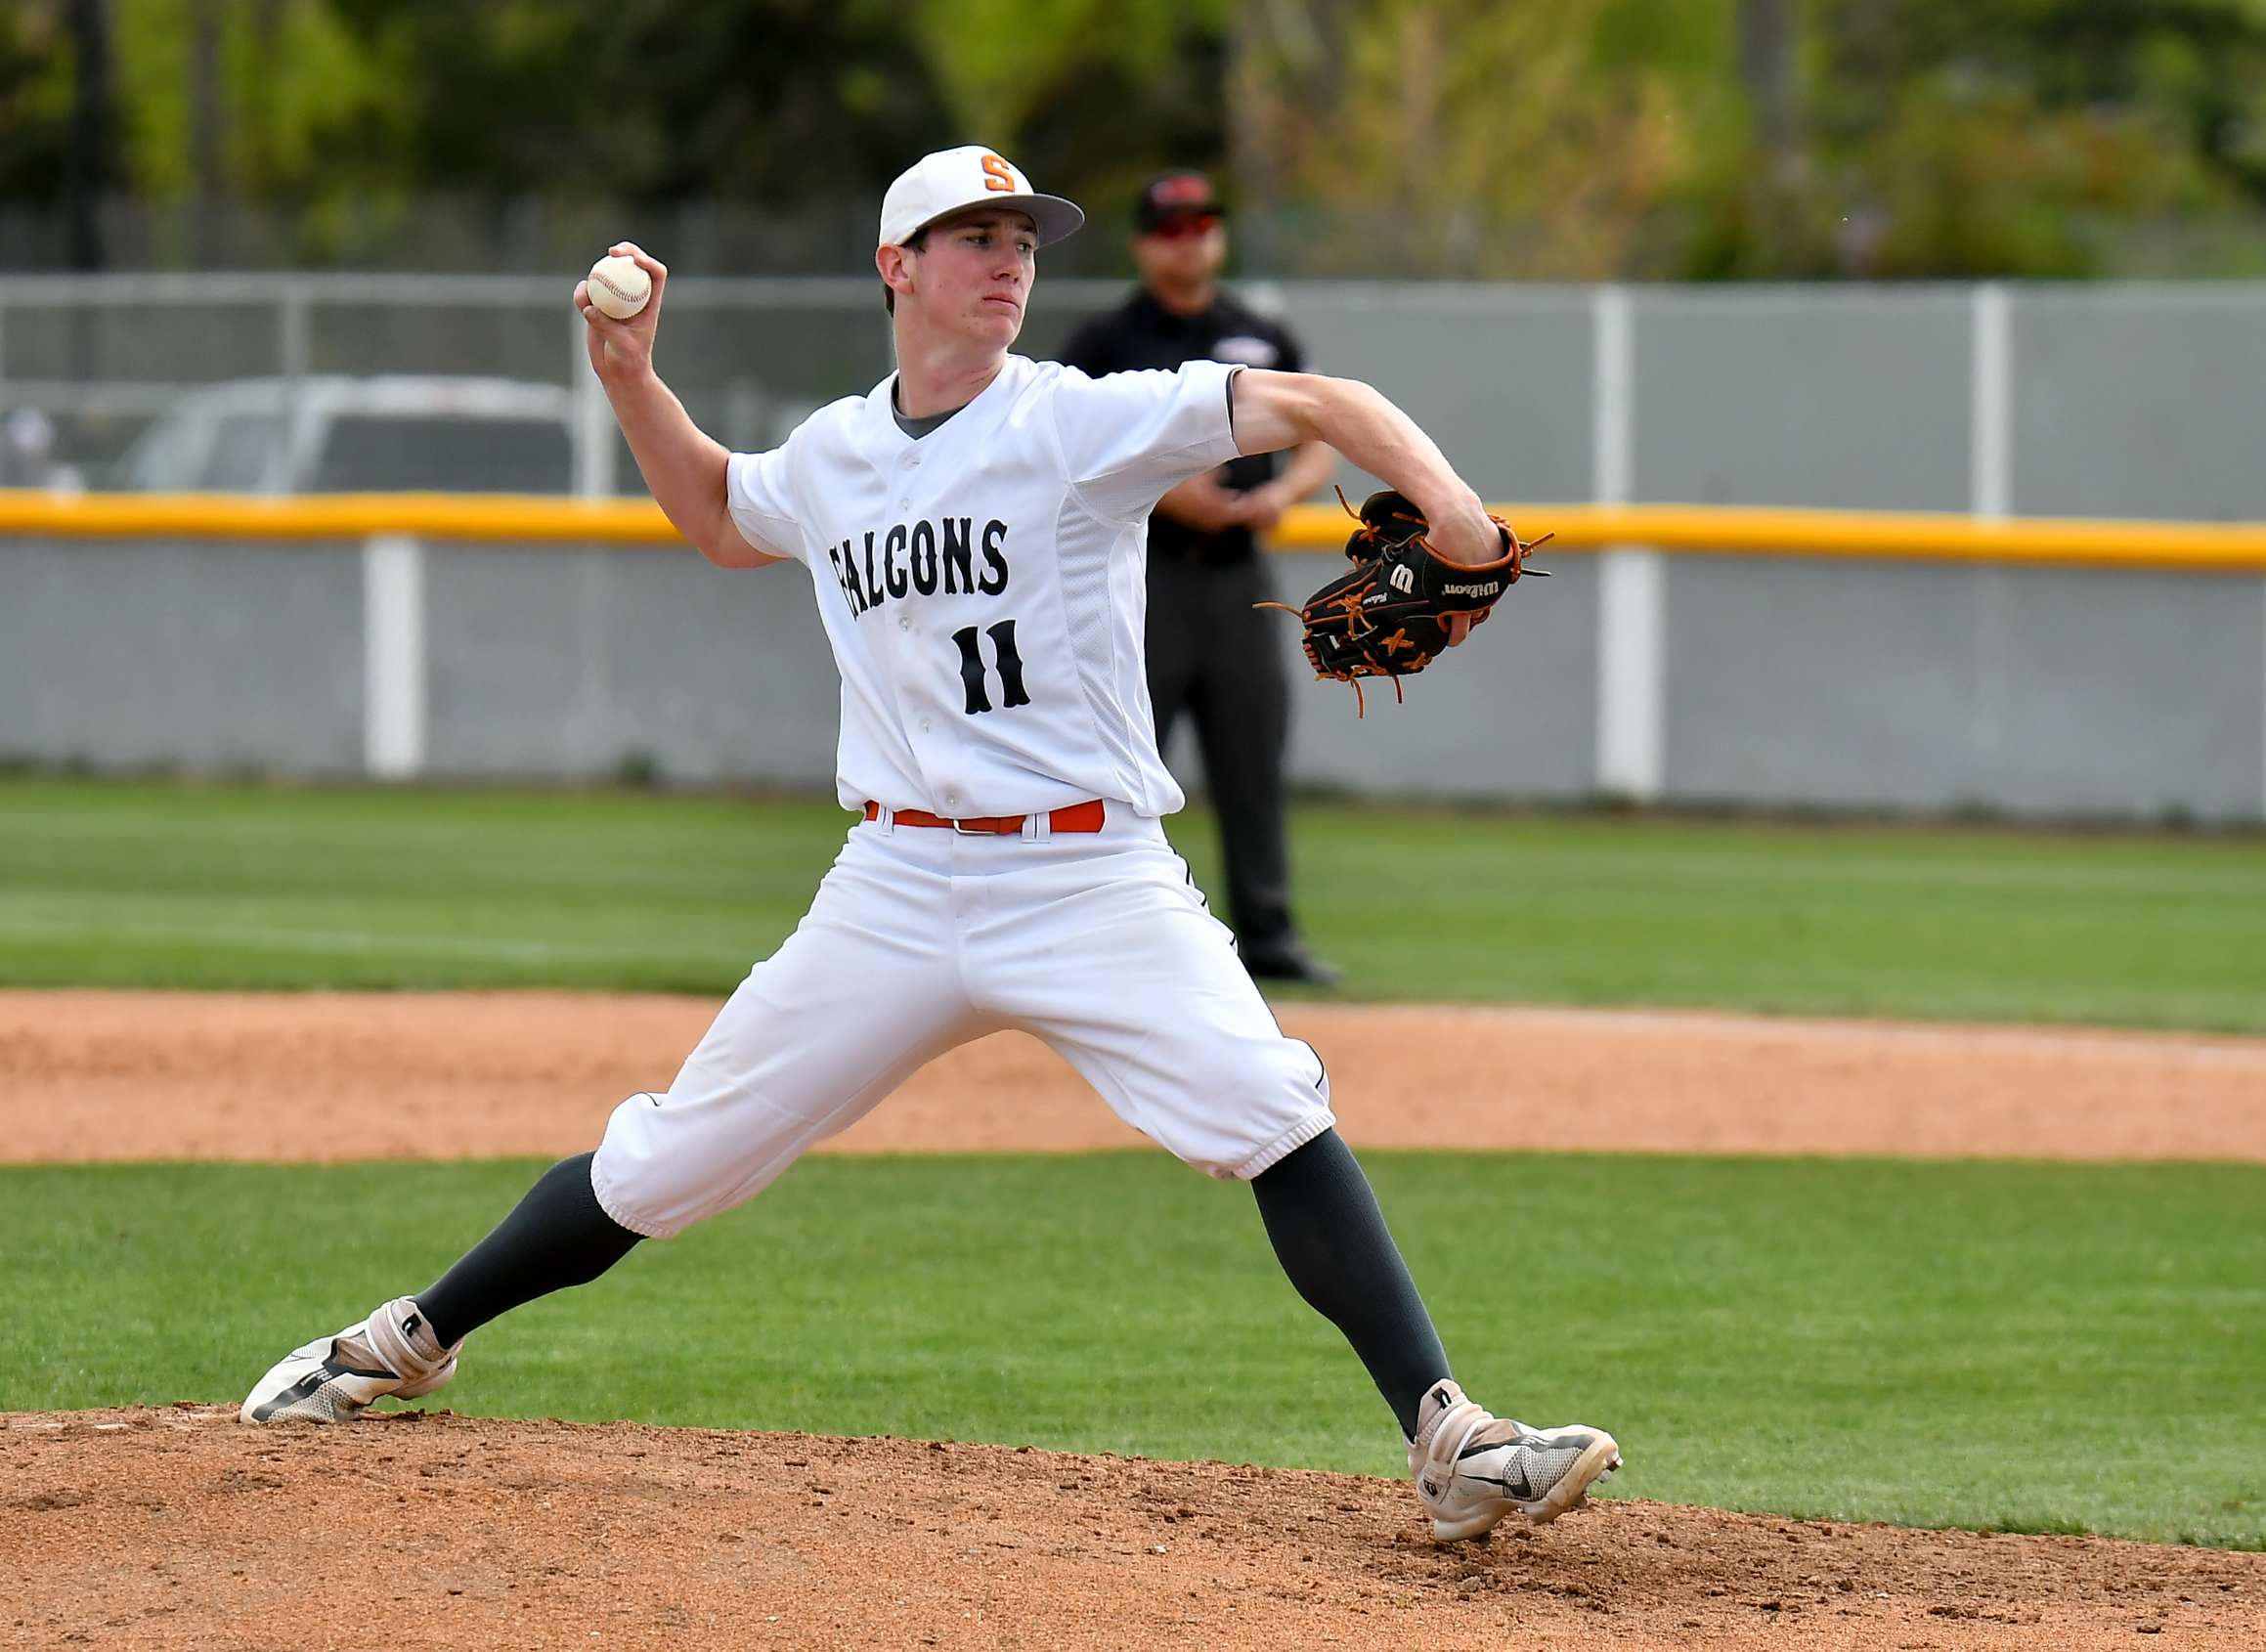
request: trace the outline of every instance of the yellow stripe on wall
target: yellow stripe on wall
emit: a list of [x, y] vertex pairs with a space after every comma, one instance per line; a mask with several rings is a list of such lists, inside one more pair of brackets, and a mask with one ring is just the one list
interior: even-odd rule
[[[1662, 504], [1616, 506], [1571, 503], [1495, 506], [1528, 539], [1551, 532], [1554, 544], [1577, 550], [1632, 543], [1677, 552], [2062, 564], [2191, 570], [2266, 571], [2266, 523], [2205, 523], [2067, 518], [1982, 519], [1961, 514]], [[438, 540], [674, 545], [683, 543], [657, 505], [643, 498], [595, 500], [529, 496], [393, 493], [273, 497], [210, 494], [60, 494], [35, 490], [0, 490], [0, 534], [106, 537], [174, 537], [343, 540], [398, 533]], [[1338, 505], [1307, 504], [1289, 510], [1269, 540], [1276, 551], [1342, 547], [1351, 525]]]
[[[2266, 571], [2266, 523], [2201, 523], [2077, 518], [2019, 518], [1988, 520], [1961, 514], [1693, 505], [1514, 504], [1492, 507], [1528, 540], [1554, 533], [1553, 544], [1579, 549], [1633, 543], [1684, 553], [1752, 554], [2091, 565], [2135, 568]], [[1278, 550], [1342, 547], [1351, 527], [1342, 509], [1334, 505], [1301, 505], [1286, 513], [1271, 541]]]
[[632, 543], [682, 543], [680, 537], [654, 502], [639, 499], [590, 500], [534, 496], [400, 493], [287, 496], [135, 493], [97, 493], [69, 496], [34, 490], [0, 490], [0, 534], [109, 537], [185, 537], [334, 540], [400, 534], [442, 540], [559, 542], [591, 540]]

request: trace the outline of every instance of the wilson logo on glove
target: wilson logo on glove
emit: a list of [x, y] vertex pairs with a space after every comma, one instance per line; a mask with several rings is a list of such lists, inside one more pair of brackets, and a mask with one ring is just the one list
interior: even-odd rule
[[[1398, 697], [1401, 677], [1421, 672], [1448, 646], [1453, 619], [1462, 615], [1475, 627], [1487, 618], [1495, 604], [1521, 577], [1547, 573], [1525, 566], [1526, 555], [1551, 536], [1523, 543], [1502, 518], [1493, 518], [1501, 534], [1504, 552], [1496, 562], [1473, 568], [1446, 561], [1427, 543], [1425, 518], [1409, 500], [1394, 490], [1371, 495], [1355, 517], [1358, 524], [1344, 547], [1354, 569], [1316, 591], [1302, 608], [1263, 602], [1295, 614], [1304, 628], [1303, 649], [1319, 676], [1354, 683], [1359, 714], [1367, 715], [1359, 678], [1375, 674], [1393, 677]], [[1474, 581], [1475, 573], [1497, 576]]]

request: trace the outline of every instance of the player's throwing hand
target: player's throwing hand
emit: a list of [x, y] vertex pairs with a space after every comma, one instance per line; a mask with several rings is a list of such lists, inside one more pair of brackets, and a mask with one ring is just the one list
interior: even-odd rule
[[650, 373], [653, 347], [668, 276], [666, 266], [632, 242], [623, 241], [609, 248], [609, 256], [628, 258], [650, 279], [650, 292], [643, 304], [626, 319], [617, 319], [599, 308], [591, 295], [589, 278], [577, 283], [573, 301], [588, 323], [587, 342], [592, 367], [602, 381]]

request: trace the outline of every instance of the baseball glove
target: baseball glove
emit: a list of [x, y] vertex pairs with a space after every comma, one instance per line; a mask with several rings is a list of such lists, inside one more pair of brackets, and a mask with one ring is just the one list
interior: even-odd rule
[[1398, 697], [1401, 677], [1423, 671], [1449, 644], [1451, 620], [1460, 614], [1482, 624], [1498, 600], [1522, 577], [1547, 573], [1524, 566], [1527, 555], [1545, 540], [1523, 543], [1500, 517], [1493, 518], [1502, 534], [1504, 554], [1493, 562], [1472, 568], [1443, 560], [1424, 539], [1426, 520], [1411, 501], [1397, 491], [1381, 491], [1366, 500], [1344, 549], [1354, 568], [1315, 592], [1302, 608], [1291, 609], [1304, 627], [1304, 650], [1319, 676], [1353, 682], [1362, 713], [1360, 677], [1383, 675], [1393, 678]]

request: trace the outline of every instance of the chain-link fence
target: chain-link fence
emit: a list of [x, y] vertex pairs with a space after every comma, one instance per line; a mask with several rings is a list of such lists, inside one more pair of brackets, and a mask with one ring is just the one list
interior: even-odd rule
[[[0, 277], [0, 400], [7, 481], [22, 485], [286, 488], [368, 467], [321, 452], [321, 432], [296, 474], [245, 460], [246, 424], [282, 422], [308, 398], [332, 404], [306, 416], [361, 419], [343, 435], [419, 448], [406, 432], [421, 420], [445, 426], [451, 439], [420, 444], [434, 458], [429, 474], [403, 473], [389, 485], [601, 494], [638, 489], [584, 361], [584, 326], [569, 304], [573, 282], [552, 277], [250, 273]], [[773, 445], [815, 405], [871, 387], [893, 365], [878, 279], [674, 277], [658, 355], [660, 369], [701, 425], [739, 451]], [[526, 397], [511, 409], [467, 407], [464, 387], [433, 386], [422, 407], [399, 386], [390, 406], [369, 406], [321, 381], [382, 375], [553, 387], [563, 397], [552, 411]], [[1115, 283], [1055, 280], [1045, 283], [1023, 347], [1045, 353], [1075, 317], [1121, 294]], [[146, 451], [168, 413], [193, 426], [180, 440], [204, 459], [152, 464]], [[557, 426], [556, 464], [530, 468], [528, 425], [547, 420]]]
[[[1281, 283], [1243, 289], [1305, 338], [1313, 366], [1372, 381], [1417, 416], [1479, 490], [1493, 499], [1660, 500], [2266, 520], [2266, 478], [2253, 434], [2266, 425], [2266, 284], [1809, 287], [1591, 287], [1460, 283]], [[269, 417], [309, 380], [333, 379], [327, 417], [414, 419], [417, 408], [341, 389], [382, 374], [552, 389], [514, 407], [556, 424], [554, 470], [537, 491], [605, 493], [638, 488], [587, 368], [568, 277], [257, 273], [0, 277], [0, 400], [7, 480], [133, 486], [127, 455], [169, 410], [202, 419], [210, 457], [225, 414], [261, 415], [251, 380], [269, 384]], [[658, 363], [702, 426], [737, 450], [770, 445], [813, 405], [868, 388], [890, 370], [891, 346], [876, 278], [673, 278]], [[1043, 358], [1078, 318], [1124, 296], [1124, 283], [1042, 274], [1020, 350]], [[428, 392], [425, 417], [474, 417], [460, 386]], [[269, 469], [265, 486], [306, 488], [323, 472], [319, 443], [295, 473]], [[1627, 358], [1610, 386], [1599, 371], [1608, 319]], [[483, 430], [511, 446], [502, 428], [463, 423], [465, 455]]]

